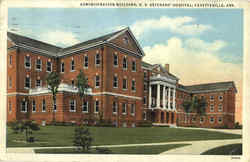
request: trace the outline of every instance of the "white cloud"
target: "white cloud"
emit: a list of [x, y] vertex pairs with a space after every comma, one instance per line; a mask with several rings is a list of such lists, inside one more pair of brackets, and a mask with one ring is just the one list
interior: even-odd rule
[[40, 35], [40, 39], [39, 40], [52, 44], [56, 45], [60, 45], [69, 46], [73, 45], [77, 43], [79, 43], [79, 41], [73, 33], [69, 32], [68, 32], [57, 30], [53, 31], [48, 31], [50, 32], [43, 33]]
[[199, 41], [208, 48], [214, 48], [214, 50], [194, 50], [184, 46], [185, 42], [179, 38], [173, 37], [165, 43], [161, 44], [157, 44], [151, 47], [145, 47], [144, 50], [146, 54], [143, 60], [150, 63], [154, 64], [158, 63], [159, 64], [163, 64], [170, 63], [170, 71], [178, 77], [180, 78], [180, 82], [184, 84], [194, 84], [211, 82], [224, 81], [235, 81], [238, 88], [241, 84], [242, 78], [242, 68], [240, 64], [236, 64], [224, 62], [220, 59], [216, 53], [213, 53], [215, 49], [218, 50], [223, 45], [218, 45], [219, 47], [216, 46], [216, 41], [212, 43], [208, 43], [203, 41]]
[[187, 17], [189, 16], [171, 18], [166, 16], [163, 16], [158, 19], [149, 19], [135, 22], [135, 23], [131, 25], [131, 29], [135, 35], [135, 36], [139, 37], [144, 33], [151, 30], [155, 30], [164, 29], [169, 30], [174, 33], [177, 33], [187, 35], [197, 35], [202, 33], [205, 31], [213, 29], [211, 25], [197, 24], [195, 24], [196, 19], [195, 19], [192, 17]]

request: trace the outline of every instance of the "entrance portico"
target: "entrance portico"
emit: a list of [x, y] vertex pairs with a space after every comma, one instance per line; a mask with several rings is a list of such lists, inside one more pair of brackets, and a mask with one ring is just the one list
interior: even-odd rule
[[174, 124], [176, 123], [176, 80], [175, 80], [164, 75], [156, 74], [158, 75], [153, 76], [150, 78], [149, 91], [149, 107], [148, 107], [151, 112], [151, 119], [153, 123], [157, 123]]

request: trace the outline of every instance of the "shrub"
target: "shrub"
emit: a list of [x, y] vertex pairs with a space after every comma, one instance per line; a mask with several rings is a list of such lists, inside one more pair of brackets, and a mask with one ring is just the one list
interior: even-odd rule
[[242, 129], [242, 125], [239, 124], [239, 122], [237, 122], [234, 124], [234, 128], [237, 129]]
[[67, 122], [51, 122], [50, 125], [57, 126], [75, 126], [76, 124], [77, 123]]
[[95, 126], [100, 127], [115, 127], [116, 125], [114, 123], [113, 124], [111, 120], [102, 120], [102, 122], [98, 122]]
[[137, 125], [137, 127], [152, 127], [152, 122], [150, 121], [139, 121]]
[[87, 152], [89, 152], [93, 139], [91, 136], [91, 134], [88, 128], [87, 128], [82, 125], [78, 126], [75, 129], [73, 144], [73, 145], [77, 147], [78, 151]]

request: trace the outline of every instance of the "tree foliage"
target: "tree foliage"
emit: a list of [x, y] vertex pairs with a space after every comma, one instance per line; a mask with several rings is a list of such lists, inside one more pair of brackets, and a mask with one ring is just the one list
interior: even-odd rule
[[73, 144], [77, 147], [78, 151], [87, 152], [89, 151], [92, 144], [93, 138], [91, 136], [91, 132], [90, 134], [89, 128], [85, 127], [82, 125], [78, 126], [75, 129]]
[[31, 136], [33, 133], [33, 131], [37, 131], [41, 129], [40, 128], [39, 125], [35, 122], [31, 120], [24, 120], [20, 121], [15, 121], [10, 123], [10, 126], [14, 133], [18, 134], [19, 133], [25, 133], [26, 140], [27, 142], [31, 142]]
[[87, 79], [84, 74], [82, 70], [80, 70], [79, 74], [77, 76], [77, 83], [76, 83], [78, 90], [79, 95], [81, 98], [84, 97], [86, 91], [88, 87], [88, 83]]

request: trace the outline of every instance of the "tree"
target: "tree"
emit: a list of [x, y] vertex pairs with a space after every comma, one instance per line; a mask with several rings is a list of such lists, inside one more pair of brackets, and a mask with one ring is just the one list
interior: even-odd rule
[[22, 121], [16, 121], [11, 123], [10, 125], [11, 129], [15, 132], [13, 133], [21, 133], [25, 132], [26, 142], [33, 142], [34, 138], [29, 136], [34, 133], [33, 132], [33, 131], [37, 131], [41, 129], [40, 128], [38, 124], [31, 120], [24, 120]]
[[73, 144], [73, 145], [77, 147], [78, 151], [87, 152], [89, 151], [92, 143], [93, 139], [91, 136], [91, 134], [89, 130], [89, 128], [87, 128], [82, 125], [78, 126], [75, 129]]
[[56, 95], [58, 91], [58, 89], [60, 82], [60, 75], [56, 72], [51, 72], [51, 74], [50, 72], [46, 78], [47, 83], [48, 87], [49, 90], [51, 91], [53, 99], [53, 123], [55, 120], [55, 113], [54, 111], [56, 103]]
[[191, 105], [192, 107], [192, 102], [189, 100], [184, 100], [182, 104], [183, 109], [186, 115], [186, 118], [188, 118], [188, 114], [191, 112], [192, 108]]

